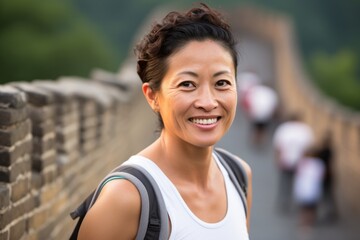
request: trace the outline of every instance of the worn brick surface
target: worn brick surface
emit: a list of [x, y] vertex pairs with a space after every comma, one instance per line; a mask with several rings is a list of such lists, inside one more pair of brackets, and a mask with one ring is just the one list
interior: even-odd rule
[[19, 175], [30, 172], [31, 170], [31, 163], [30, 156], [24, 156], [20, 159], [22, 160], [17, 161], [9, 167], [0, 167], [0, 182], [5, 182], [10, 183], [15, 181]]
[[1, 115], [0, 121], [0, 125], [4, 125], [5, 126], [14, 124], [25, 120], [28, 116], [28, 111], [26, 107], [24, 107], [20, 109], [16, 109], [8, 108], [6, 109], [0, 108], [0, 117]]
[[76, 112], [76, 114], [79, 110], [79, 105], [77, 101], [73, 101], [65, 104], [57, 104], [56, 107], [56, 115], [59, 116], [65, 115], [67, 114]]
[[26, 95], [22, 92], [13, 87], [9, 86], [0, 85], [0, 108], [13, 108], [17, 109], [22, 108], [25, 106], [27, 100], [26, 99]]
[[22, 237], [26, 235], [26, 219], [24, 218], [20, 219], [22, 220], [17, 221], [17, 223], [15, 225], [11, 226], [10, 231], [10, 240], [17, 240], [22, 239]]
[[34, 209], [35, 204], [34, 203], [34, 199], [30, 194], [28, 195], [19, 201], [13, 204], [12, 203], [11, 210], [11, 216], [10, 214], [11, 221], [20, 218], [26, 214], [27, 213]]
[[39, 239], [49, 239], [51, 234], [53, 230], [56, 226], [52, 218], [49, 218], [45, 225], [42, 226], [41, 229], [39, 229], [38, 233]]
[[18, 89], [26, 93], [27, 99], [29, 103], [35, 106], [41, 106], [48, 105], [54, 102], [54, 100], [53, 96], [50, 92], [35, 86], [32, 84], [25, 82], [16, 82], [11, 84]]
[[53, 184], [49, 185], [47, 185], [47, 186], [43, 188], [40, 194], [40, 199], [41, 203], [47, 203], [55, 198], [60, 191], [61, 189], [61, 185]]
[[56, 119], [55, 117], [56, 125], [64, 127], [66, 127], [73, 124], [78, 124], [79, 120], [80, 122], [80, 117], [78, 113], [76, 112], [70, 112], [63, 115], [57, 115]]
[[56, 142], [56, 148], [59, 153], [62, 153], [69, 154], [75, 151], [79, 151], [78, 148], [79, 148], [80, 140], [81, 139], [75, 138], [68, 141], [63, 144], [58, 142]]
[[12, 217], [12, 214], [11, 209], [7, 209], [3, 211], [2, 211], [0, 215], [0, 229], [3, 229], [9, 225], [9, 224], [12, 220], [11, 215]]
[[11, 190], [12, 188], [11, 195], [11, 202], [16, 202], [20, 200], [22, 198], [29, 194], [30, 186], [30, 176], [26, 176], [19, 178], [17, 181], [11, 184]]
[[49, 150], [55, 149], [55, 134], [56, 133], [53, 132], [49, 133], [42, 138], [34, 137], [33, 138], [33, 153], [36, 154], [41, 154]]
[[1, 184], [0, 185], [0, 212], [7, 208], [10, 204], [10, 192], [9, 185]]
[[14, 146], [8, 147], [0, 146], [0, 166], [3, 166], [8, 167], [24, 155], [26, 154], [30, 154], [32, 151], [32, 139], [31, 135], [27, 135], [23, 140], [17, 142]]
[[49, 184], [55, 181], [57, 178], [59, 174], [59, 172], [57, 166], [53, 165], [52, 165], [43, 169], [41, 173], [42, 180], [43, 184]]
[[74, 97], [72, 93], [67, 89], [61, 86], [56, 82], [52, 81], [35, 81], [33, 82], [35, 86], [40, 88], [51, 93], [53, 95], [54, 101], [57, 104], [65, 104], [69, 103], [74, 100]]
[[34, 124], [39, 123], [41, 123], [49, 119], [55, 118], [54, 117], [55, 111], [53, 106], [36, 107], [32, 107], [31, 104], [28, 108], [29, 116]]
[[31, 186], [32, 190], [37, 190], [41, 189], [41, 188], [43, 185], [44, 184], [43, 181], [41, 174], [42, 173], [36, 172], [32, 172], [31, 177]]
[[43, 206], [43, 207], [36, 209], [29, 217], [28, 224], [29, 230], [37, 230], [41, 228], [45, 224], [47, 220], [50, 216], [49, 214], [49, 210], [47, 206]]
[[8, 229], [4, 229], [6, 230], [0, 230], [0, 239], [3, 240], [8, 240], [9, 238], [9, 236], [10, 234]]
[[77, 150], [71, 153], [67, 154], [58, 154], [57, 159], [58, 174], [63, 175], [67, 170], [68, 172], [69, 168], [72, 168], [76, 162], [76, 160], [79, 160], [80, 154]]
[[33, 136], [40, 137], [42, 137], [49, 133], [54, 132], [55, 132], [55, 125], [54, 120], [50, 119], [47, 120], [41, 123], [33, 123], [32, 126], [32, 132]]
[[83, 142], [90, 141], [96, 139], [97, 139], [98, 133], [97, 129], [95, 128], [88, 128], [81, 132], [80, 137], [81, 141], [85, 141]]
[[24, 121], [19, 123], [8, 127], [4, 129], [0, 129], [0, 145], [3, 146], [11, 146], [15, 144], [16, 142], [21, 140], [31, 132], [31, 122], [30, 120], [26, 120]]
[[55, 164], [56, 160], [56, 151], [54, 150], [50, 150], [42, 154], [34, 154], [32, 160], [32, 169], [36, 171], [40, 171], [46, 167], [50, 165]]

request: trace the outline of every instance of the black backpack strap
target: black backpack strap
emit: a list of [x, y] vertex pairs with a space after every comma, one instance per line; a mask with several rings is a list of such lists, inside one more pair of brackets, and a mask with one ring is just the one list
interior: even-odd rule
[[231, 180], [235, 186], [242, 200], [244, 206], [245, 212], [246, 216], [247, 214], [247, 180], [247, 175], [245, 170], [241, 163], [237, 157], [229, 152], [223, 149], [219, 148], [215, 148], [214, 151], [218, 158], [221, 163], [227, 171]]
[[70, 214], [73, 219], [79, 218], [78, 222], [69, 240], [77, 239], [78, 232], [81, 224], [87, 212], [95, 202], [105, 184], [114, 179], [126, 179], [133, 183], [137, 188], [140, 194], [141, 200], [141, 213], [138, 232], [137, 233], [136, 240], [151, 239], [167, 239], [169, 235], [169, 227], [167, 214], [165, 204], [163, 200], [159, 189], [155, 181], [145, 170], [138, 166], [137, 165], [127, 165], [121, 166], [112, 171], [109, 175], [105, 177], [96, 190], [91, 194], [85, 200], [75, 211]]

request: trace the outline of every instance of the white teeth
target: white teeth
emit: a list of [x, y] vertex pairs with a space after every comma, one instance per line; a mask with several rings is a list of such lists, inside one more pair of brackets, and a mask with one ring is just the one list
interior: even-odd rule
[[200, 124], [205, 125], [213, 124], [217, 122], [217, 118], [212, 118], [210, 119], [191, 119], [192, 122], [196, 124]]

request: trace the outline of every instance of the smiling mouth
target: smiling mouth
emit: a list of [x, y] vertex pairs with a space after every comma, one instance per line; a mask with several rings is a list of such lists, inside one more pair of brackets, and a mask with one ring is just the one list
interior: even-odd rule
[[215, 123], [221, 118], [219, 117], [217, 118], [190, 118], [190, 121], [193, 123], [203, 125], [210, 125]]

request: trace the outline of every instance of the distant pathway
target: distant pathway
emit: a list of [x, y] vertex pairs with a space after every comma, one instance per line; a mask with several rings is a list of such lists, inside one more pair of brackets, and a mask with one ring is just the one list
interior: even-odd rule
[[[295, 211], [289, 214], [277, 214], [275, 207], [275, 202], [277, 191], [277, 172], [274, 165], [273, 154], [270, 136], [267, 140], [267, 144], [260, 148], [253, 147], [248, 140], [249, 132], [249, 124], [242, 114], [240, 109], [238, 109], [236, 118], [230, 130], [218, 145], [231, 151], [247, 161], [252, 168], [253, 172], [253, 205], [251, 217], [251, 239], [258, 240], [292, 240], [297, 239], [296, 234], [296, 218]], [[273, 81], [274, 77], [272, 61], [272, 55], [271, 48], [262, 42], [252, 37], [244, 37], [241, 42], [240, 51], [239, 70], [250, 68], [255, 69], [265, 81]], [[316, 227], [314, 240], [351, 240], [360, 239], [359, 235], [356, 237], [343, 223], [335, 225], [324, 225]]]

